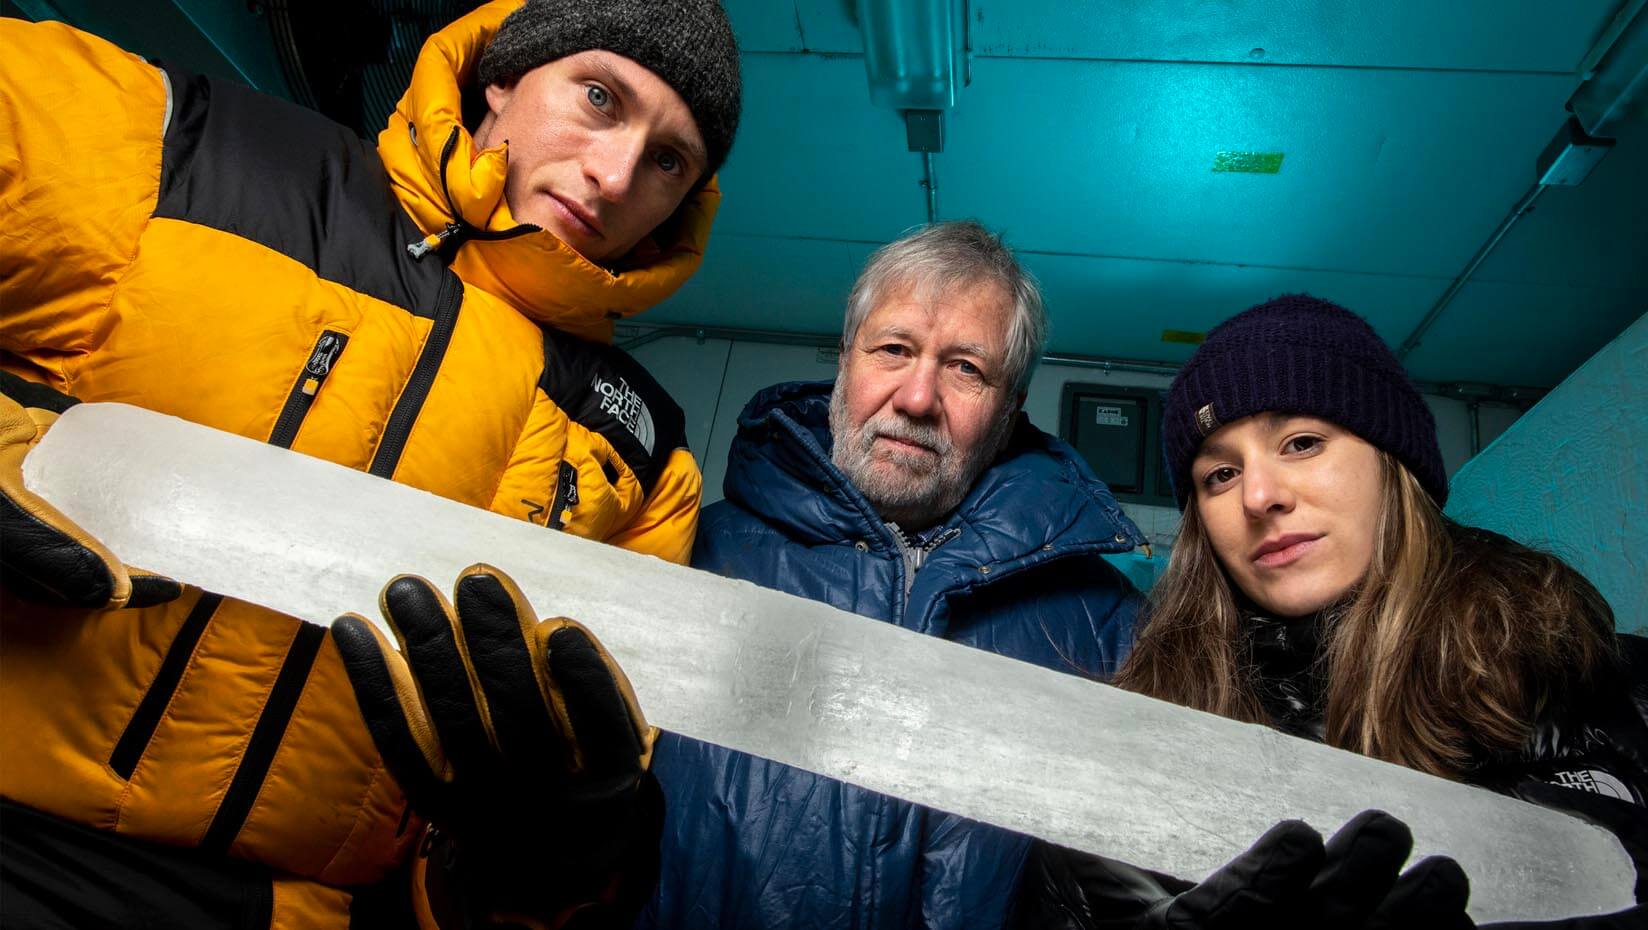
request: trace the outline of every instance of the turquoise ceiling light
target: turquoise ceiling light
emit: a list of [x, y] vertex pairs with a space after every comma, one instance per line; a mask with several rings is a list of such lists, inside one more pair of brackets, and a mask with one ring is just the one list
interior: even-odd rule
[[963, 0], [858, 0], [857, 7], [864, 42], [866, 67], [871, 99], [876, 105], [899, 110], [944, 110], [953, 107], [964, 66], [965, 9]]

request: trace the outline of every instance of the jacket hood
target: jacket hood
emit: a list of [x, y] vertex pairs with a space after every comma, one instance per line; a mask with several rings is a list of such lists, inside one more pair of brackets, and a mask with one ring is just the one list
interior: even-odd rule
[[[778, 526], [801, 542], [818, 545], [862, 538], [891, 548], [895, 545], [873, 507], [832, 462], [828, 411], [833, 382], [784, 383], [759, 392], [744, 408], [730, 453], [724, 488], [726, 498]], [[1007, 448], [942, 524], [963, 527], [971, 538], [967, 545], [981, 548], [992, 565], [1063, 554], [1074, 549], [1121, 553], [1146, 542], [1105, 485], [1070, 446], [1033, 426], [1021, 415]]]
[[[508, 157], [505, 144], [481, 150], [462, 122], [462, 93], [499, 24], [524, 0], [496, 0], [461, 18], [428, 39], [418, 57], [409, 87], [379, 138], [378, 150], [401, 205], [425, 233], [438, 233], [456, 216], [480, 230], [505, 231], [518, 227], [503, 196]], [[698, 269], [721, 196], [714, 178], [684, 201], [674, 215], [624, 259], [622, 270], [610, 270], [591, 262], [550, 232], [538, 231], [507, 239], [466, 241], [457, 249], [451, 267], [464, 281], [502, 299], [533, 320], [585, 338], [610, 341], [614, 321], [643, 311], [668, 297]]]

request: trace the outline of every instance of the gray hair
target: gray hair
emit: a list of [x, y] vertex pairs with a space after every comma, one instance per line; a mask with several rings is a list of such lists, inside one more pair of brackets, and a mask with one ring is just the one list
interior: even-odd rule
[[973, 220], [935, 223], [900, 238], [874, 252], [850, 292], [842, 339], [843, 349], [852, 344], [860, 326], [890, 287], [911, 285], [933, 293], [983, 281], [998, 283], [1012, 299], [1014, 311], [1009, 326], [1003, 371], [1016, 394], [1025, 392], [1045, 344], [1048, 325], [1040, 290], [1033, 276], [1023, 268], [1001, 238]]

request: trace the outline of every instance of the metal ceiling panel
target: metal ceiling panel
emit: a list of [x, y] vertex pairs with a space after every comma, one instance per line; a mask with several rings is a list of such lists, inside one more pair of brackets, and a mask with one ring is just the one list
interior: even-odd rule
[[863, 46], [856, 19], [855, 0], [794, 0], [790, 3], [771, 0], [722, 0], [744, 53], [803, 52], [838, 54], [862, 54]]
[[858, 24], [855, 0], [793, 0], [808, 49], [815, 52], [838, 54], [862, 54], [864, 49], [862, 35]]
[[720, 233], [887, 241], [926, 217], [920, 157], [906, 151], [904, 124], [895, 112], [870, 107], [861, 60], [795, 55], [743, 56], [744, 108], [738, 139], [720, 179], [726, 195], [717, 228]]
[[1622, 290], [1473, 280], [1469, 282], [1404, 363], [1414, 378], [1436, 381], [1470, 381], [1543, 387], [1554, 386], [1648, 310], [1648, 289]]
[[636, 319], [642, 323], [678, 323], [827, 334], [839, 331], [846, 297], [860, 266], [850, 243], [832, 240], [804, 240], [724, 234], [718, 231], [711, 239], [701, 270], [667, 301]]
[[1051, 352], [1182, 363], [1195, 346], [1161, 341], [1163, 330], [1204, 332], [1243, 309], [1283, 293], [1304, 292], [1342, 303], [1365, 316], [1392, 346], [1401, 340], [1447, 282], [1437, 278], [1287, 270], [1264, 267], [1182, 263], [1021, 253], [1024, 264], [1041, 282], [1051, 322], [1049, 348]]
[[788, 3], [776, 3], [771, 0], [723, 0], [723, 6], [733, 27], [740, 49], [743, 53], [800, 52], [804, 50], [798, 25], [796, 10]]
[[[1532, 181], [1533, 161], [1563, 117], [1573, 78], [1543, 75], [996, 59], [975, 62], [974, 83], [951, 118], [949, 143], [938, 165], [941, 212], [946, 217], [977, 216], [990, 225], [1015, 229], [1019, 245], [1036, 251], [1411, 275], [1454, 276]], [[1213, 171], [1222, 152], [1281, 153], [1285, 158], [1275, 175]]]
[[209, 0], [142, 0], [132, 3], [119, 3], [108, 0], [19, 0], [18, 6], [29, 18], [61, 21], [103, 37], [132, 52], [166, 61], [201, 74], [237, 81], [278, 96], [290, 96], [269, 31], [263, 17], [248, 4], [213, 2]]
[[1361, 67], [1573, 72], [1614, 13], [1619, 0], [1452, 0], [1448, 2], [1366, 2], [1362, 0], [1257, 0], [1235, 4], [1221, 0], [1155, 0], [1119, 3], [1107, 0], [972, 0], [971, 44], [976, 54], [1028, 57], [1317, 64]]
[[1617, 143], [1581, 186], [1546, 188], [1533, 210], [1519, 220], [1475, 274], [1472, 280], [1521, 282], [1626, 289], [1648, 290], [1648, 124], [1624, 125]]

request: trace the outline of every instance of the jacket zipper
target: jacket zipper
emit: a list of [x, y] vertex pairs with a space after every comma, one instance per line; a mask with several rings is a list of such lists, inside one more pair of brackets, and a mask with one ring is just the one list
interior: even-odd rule
[[290, 448], [320, 389], [348, 342], [348, 335], [327, 329], [319, 337], [283, 406], [268, 442], [282, 448]]
[[563, 460], [559, 465], [557, 486], [547, 524], [548, 528], [560, 530], [564, 527], [564, 511], [578, 504], [577, 470], [574, 466]]
[[386, 424], [384, 434], [369, 468], [369, 474], [391, 479], [404, 450], [407, 440], [442, 364], [456, 324], [462, 300], [463, 288], [456, 275], [448, 271], [443, 278], [436, 302], [436, 310], [431, 330], [410, 377]]

